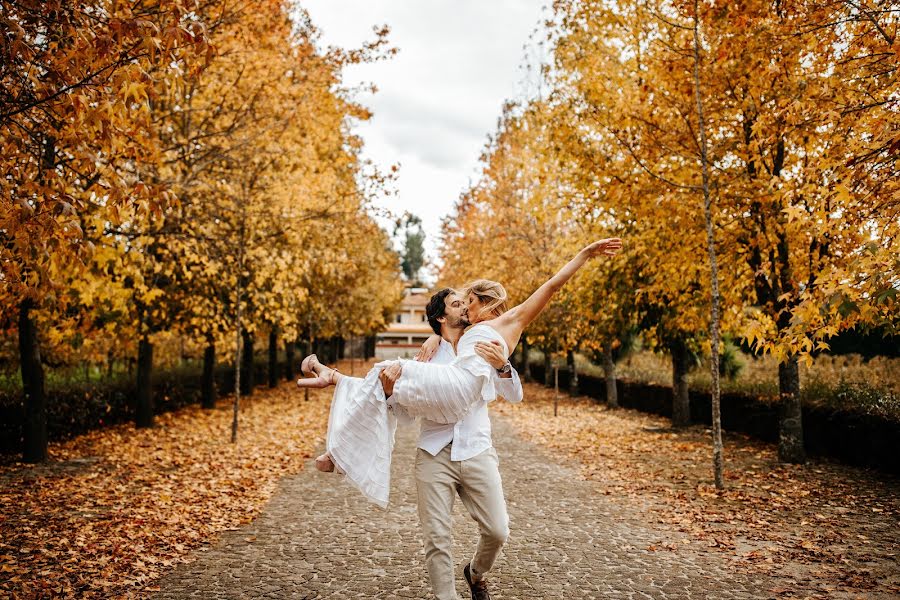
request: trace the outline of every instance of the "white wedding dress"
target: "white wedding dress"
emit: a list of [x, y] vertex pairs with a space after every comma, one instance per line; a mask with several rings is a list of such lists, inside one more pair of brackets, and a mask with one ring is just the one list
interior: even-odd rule
[[490, 402], [496, 398], [495, 369], [474, 352], [475, 343], [498, 341], [502, 344], [505, 356], [509, 354], [506, 342], [498, 332], [488, 325], [476, 324], [466, 331], [457, 344], [457, 356], [452, 363], [443, 365], [406, 360], [402, 361], [402, 374], [395, 387], [388, 406], [379, 378], [381, 371], [393, 362], [387, 361], [376, 364], [364, 378], [342, 377], [335, 389], [330, 412], [326, 446], [337, 469], [369, 499], [384, 508], [388, 505], [391, 460], [397, 421], [420, 417], [440, 423], [454, 423], [462, 419], [479, 400]]

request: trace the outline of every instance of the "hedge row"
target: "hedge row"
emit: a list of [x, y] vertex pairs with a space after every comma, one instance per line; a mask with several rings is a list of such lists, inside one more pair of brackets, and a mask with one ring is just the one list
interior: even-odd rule
[[[885, 417], [862, 413], [849, 407], [809, 406], [803, 405], [803, 426], [805, 447], [808, 455], [831, 458], [853, 465], [877, 468], [900, 475], [900, 455], [897, 451], [897, 443], [900, 438], [900, 423]], [[754, 396], [735, 393], [723, 393], [721, 397], [721, 417], [723, 429], [747, 434], [762, 440], [774, 442], [778, 439], [778, 405]], [[624, 380], [617, 380], [618, 401], [621, 406], [671, 418], [673, 396], [672, 387]], [[711, 425], [711, 394], [707, 392], [690, 391], [691, 421], [700, 424]], [[603, 378], [579, 374], [578, 393], [605, 403], [606, 385]], [[544, 369], [542, 364], [532, 364], [530, 369], [533, 380], [544, 381]], [[569, 371], [559, 370], [559, 385], [561, 390], [567, 390], [570, 378]]]
[[[900, 454], [896, 451], [900, 433], [900, 423], [877, 415], [864, 414], [849, 408], [803, 406], [804, 442], [808, 454], [836, 459], [854, 465], [879, 468], [900, 475]], [[132, 421], [134, 417], [134, 381], [121, 381], [102, 385], [74, 384], [64, 390], [48, 390], [48, 435], [51, 442], [65, 439], [108, 425]], [[773, 442], [778, 438], [778, 406], [747, 394], [725, 393], [721, 400], [722, 425], [725, 430], [745, 433], [762, 440]], [[154, 377], [154, 403], [158, 414], [201, 402], [201, 371], [182, 371], [158, 372]], [[672, 409], [672, 387], [622, 380], [617, 381], [619, 404], [624, 407], [669, 417]], [[21, 395], [0, 395], [0, 454], [13, 454], [21, 451], [23, 408]], [[708, 393], [693, 390], [690, 394], [692, 422], [709, 425], [711, 421], [711, 397]], [[605, 379], [580, 374], [578, 390], [581, 394], [603, 402], [606, 396]], [[219, 397], [232, 393], [234, 386], [234, 370], [229, 365], [218, 365], [214, 373]], [[263, 359], [254, 364], [254, 380], [259, 383], [267, 381], [268, 364]], [[543, 364], [531, 364], [531, 376], [538, 381], [544, 380]], [[569, 371], [559, 370], [560, 389], [568, 389]], [[285, 373], [285, 365], [281, 362], [278, 373]]]
[[[48, 437], [51, 442], [70, 438], [109, 425], [134, 421], [135, 379], [99, 383], [73, 383], [65, 389], [47, 389], [47, 401]], [[154, 407], [157, 415], [192, 404], [199, 404], [201, 399], [202, 370], [180, 370], [158, 371], [153, 376]], [[22, 393], [11, 394], [0, 394], [0, 454], [15, 454], [22, 451], [22, 426], [24, 418]], [[216, 388], [220, 399], [234, 390], [234, 367], [225, 364], [216, 366], [215, 373]], [[267, 382], [268, 364], [261, 358], [254, 363], [254, 380], [258, 386]], [[285, 374], [286, 365], [279, 363], [279, 374]]]

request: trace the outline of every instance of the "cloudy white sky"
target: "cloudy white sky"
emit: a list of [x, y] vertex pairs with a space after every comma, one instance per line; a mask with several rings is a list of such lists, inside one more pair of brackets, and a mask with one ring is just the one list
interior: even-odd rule
[[546, 0], [300, 0], [322, 32], [322, 44], [353, 48], [374, 37], [372, 27], [386, 23], [391, 29], [389, 41], [400, 50], [391, 60], [349, 68], [344, 80], [351, 85], [369, 81], [378, 87], [377, 94], [363, 94], [358, 98], [375, 112], [372, 120], [357, 127], [366, 144], [365, 156], [385, 170], [393, 164], [401, 165], [395, 194], [380, 204], [398, 215], [407, 210], [422, 217], [428, 237], [427, 246], [430, 257], [435, 258], [441, 218], [451, 213], [460, 192], [477, 176], [478, 158], [489, 134], [494, 131], [504, 100], [518, 96], [527, 77], [523, 68], [527, 44], [535, 52], [529, 38], [546, 13], [542, 8]]

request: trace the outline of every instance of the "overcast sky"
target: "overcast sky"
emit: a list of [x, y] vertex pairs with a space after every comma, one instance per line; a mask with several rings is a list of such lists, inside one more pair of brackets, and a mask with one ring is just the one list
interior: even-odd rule
[[431, 258], [435, 257], [441, 218], [451, 213], [457, 197], [477, 173], [478, 158], [489, 134], [494, 131], [504, 100], [518, 96], [527, 75], [522, 69], [530, 36], [541, 20], [545, 0], [300, 0], [322, 32], [322, 44], [357, 48], [363, 41], [373, 39], [372, 27], [385, 24], [392, 29], [388, 40], [400, 50], [391, 60], [348, 68], [344, 80], [351, 85], [369, 81], [378, 87], [377, 94], [363, 94], [359, 99], [374, 111], [374, 118], [356, 129], [365, 141], [365, 156], [385, 170], [395, 163], [400, 165], [396, 196], [382, 202], [382, 206], [399, 215], [408, 210], [422, 217], [428, 237], [427, 248]]

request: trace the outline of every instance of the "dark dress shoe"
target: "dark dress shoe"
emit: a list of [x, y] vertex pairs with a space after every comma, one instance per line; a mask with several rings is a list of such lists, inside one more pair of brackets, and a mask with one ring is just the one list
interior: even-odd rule
[[490, 600], [490, 595], [487, 589], [486, 583], [482, 580], [473, 582], [469, 563], [464, 568], [464, 575], [470, 590], [472, 600]]

